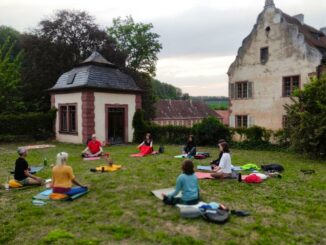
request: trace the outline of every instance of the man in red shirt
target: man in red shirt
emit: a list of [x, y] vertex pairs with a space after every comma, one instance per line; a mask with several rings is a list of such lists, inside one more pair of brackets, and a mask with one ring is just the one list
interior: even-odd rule
[[95, 134], [92, 135], [92, 140], [89, 141], [86, 148], [85, 149], [82, 153], [83, 156], [86, 157], [94, 157], [101, 156], [103, 152], [103, 150], [100, 141], [97, 140]]

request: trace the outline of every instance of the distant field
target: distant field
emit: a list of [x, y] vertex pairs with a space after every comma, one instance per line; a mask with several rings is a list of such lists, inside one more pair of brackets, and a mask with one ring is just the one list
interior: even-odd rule
[[227, 101], [205, 101], [205, 103], [209, 105], [212, 109], [221, 109], [219, 108], [223, 107], [227, 109], [229, 108], [229, 102]]

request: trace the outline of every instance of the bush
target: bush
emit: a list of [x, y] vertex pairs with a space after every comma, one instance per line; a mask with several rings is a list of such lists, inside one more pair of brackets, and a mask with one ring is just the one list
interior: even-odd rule
[[0, 140], [7, 141], [13, 141], [17, 139], [25, 139], [42, 140], [50, 138], [54, 135], [54, 125], [56, 113], [55, 109], [50, 111], [46, 113], [37, 113], [15, 114], [4, 114], [0, 115]]
[[200, 145], [216, 145], [219, 139], [224, 139], [229, 142], [231, 138], [230, 130], [217, 119], [218, 118], [212, 117], [207, 117], [200, 123], [194, 125], [192, 131], [196, 138], [196, 142]]
[[137, 110], [134, 115], [132, 123], [133, 129], [134, 127], [133, 142], [140, 142], [142, 141], [144, 136], [147, 132], [148, 128], [148, 124], [144, 119], [144, 112], [141, 110]]
[[188, 137], [191, 132], [191, 130], [193, 129], [182, 126], [172, 126], [174, 125], [163, 126], [152, 124], [147, 127], [147, 132], [149, 132], [152, 134], [153, 138], [156, 142], [163, 143], [168, 144], [166, 143], [175, 144], [184, 144]]

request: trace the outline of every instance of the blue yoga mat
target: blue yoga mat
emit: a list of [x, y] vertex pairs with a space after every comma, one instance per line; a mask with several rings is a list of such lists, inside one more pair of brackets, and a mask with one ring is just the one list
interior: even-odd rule
[[[31, 166], [30, 169], [29, 173], [30, 172], [32, 174], [34, 174], [40, 171], [45, 167], [42, 166]], [[13, 174], [15, 173], [15, 172], [14, 170], [9, 173]]]
[[210, 171], [212, 170], [211, 167], [212, 166], [204, 166], [201, 165], [197, 166], [198, 171], [199, 170], [203, 170]]

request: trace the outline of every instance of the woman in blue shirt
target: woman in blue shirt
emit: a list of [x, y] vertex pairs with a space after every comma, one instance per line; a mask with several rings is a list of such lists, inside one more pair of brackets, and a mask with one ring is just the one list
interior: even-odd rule
[[[199, 189], [198, 180], [195, 174], [194, 173], [194, 166], [192, 161], [190, 160], [185, 160], [182, 165], [182, 169], [183, 173], [178, 176], [176, 184], [175, 191], [167, 195], [163, 195], [163, 201], [165, 204], [174, 205], [180, 203], [180, 204], [193, 205], [198, 203], [199, 201]], [[177, 197], [176, 197], [179, 193], [181, 190], [182, 194], [181, 198]]]

